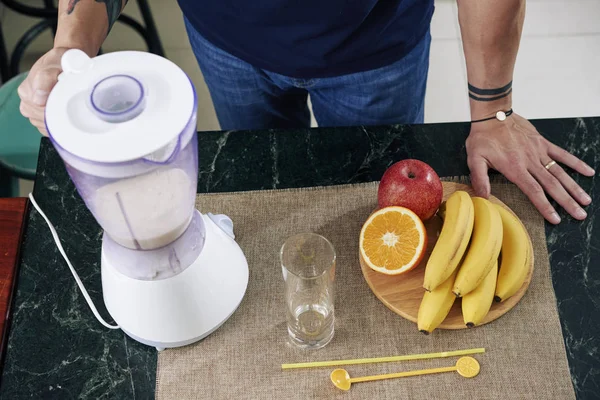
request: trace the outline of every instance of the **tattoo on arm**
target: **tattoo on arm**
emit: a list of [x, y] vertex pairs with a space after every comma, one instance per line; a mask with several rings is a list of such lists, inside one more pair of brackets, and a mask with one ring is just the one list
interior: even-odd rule
[[[94, 0], [95, 2], [100, 3], [105, 3], [106, 7], [109, 26], [108, 32], [109, 31], [118, 18], [122, 10], [123, 6], [123, 0]], [[72, 14], [76, 6], [81, 0], [69, 0], [67, 8], [67, 13]], [[128, 0], [125, 0], [125, 4], [127, 4]]]
[[512, 81], [506, 85], [500, 88], [486, 89], [479, 88], [474, 86], [469, 83], [468, 85], [469, 93], [469, 97], [477, 101], [492, 101], [501, 99], [509, 95], [512, 91]]
[[122, 9], [123, 4], [121, 0], [94, 0], [100, 3], [105, 3], [107, 11], [108, 18], [109, 24], [109, 31], [118, 18]]
[[469, 93], [469, 97], [477, 101], [485, 101], [483, 102], [489, 101], [493, 101], [501, 99], [508, 96], [512, 91], [512, 89], [509, 89], [508, 91], [500, 95], [492, 97], [482, 97], [476, 96], [471, 93]]

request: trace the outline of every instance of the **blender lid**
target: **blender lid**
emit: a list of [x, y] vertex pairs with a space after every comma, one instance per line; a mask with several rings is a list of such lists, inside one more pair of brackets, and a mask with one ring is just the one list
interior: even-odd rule
[[46, 126], [52, 140], [66, 151], [78, 157], [95, 162], [108, 163], [125, 162], [145, 157], [163, 149], [174, 147], [180, 135], [196, 112], [196, 96], [193, 85], [187, 75], [176, 65], [167, 59], [150, 53], [135, 51], [114, 52], [91, 58], [80, 50], [73, 49], [66, 52], [61, 61], [63, 72], [59, 75], [57, 84], [49, 95], [45, 113]]

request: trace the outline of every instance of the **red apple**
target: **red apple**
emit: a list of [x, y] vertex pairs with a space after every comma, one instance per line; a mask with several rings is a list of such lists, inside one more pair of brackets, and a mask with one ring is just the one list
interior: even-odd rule
[[378, 190], [378, 202], [380, 208], [391, 206], [400, 206], [408, 208], [420, 217], [424, 221], [432, 217], [439, 207], [442, 200], [443, 190], [442, 184], [436, 172], [427, 164], [419, 160], [413, 159], [407, 159], [398, 162], [389, 167], [385, 172], [380, 182]]

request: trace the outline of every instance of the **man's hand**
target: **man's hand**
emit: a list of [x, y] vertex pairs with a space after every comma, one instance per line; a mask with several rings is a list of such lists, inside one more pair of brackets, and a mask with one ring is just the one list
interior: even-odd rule
[[58, 75], [62, 72], [61, 63], [61, 57], [69, 48], [76, 48], [83, 51], [91, 57], [96, 55], [103, 41], [118, 17], [127, 0], [100, 0], [84, 2], [77, 0], [59, 0], [57, 28], [54, 43], [54, 48], [39, 59], [31, 69], [26, 80], [20, 85], [18, 92], [21, 99], [20, 109], [22, 114], [29, 119], [31, 123], [39, 129], [42, 134], [47, 135], [45, 123], [45, 107], [49, 93], [56, 84]]
[[[524, 118], [514, 113], [504, 121], [492, 120], [472, 124], [471, 131], [466, 143], [468, 158], [468, 165], [471, 171], [472, 184], [477, 194], [483, 197], [488, 197], [490, 193], [490, 184], [487, 169], [492, 168], [500, 172], [521, 189], [549, 222], [556, 224], [560, 223], [560, 218], [546, 197], [545, 192], [558, 202], [571, 216], [582, 221], [587, 215], [580, 205], [590, 205], [591, 199], [585, 192], [563, 169], [558, 163], [561, 163], [586, 176], [593, 176], [595, 172], [592, 168], [565, 150], [553, 144], [540, 135], [533, 125]], [[551, 161], [558, 162], [547, 169], [544, 167]]]
[[[560, 218], [546, 197], [546, 193], [558, 202], [573, 217], [582, 221], [587, 215], [580, 205], [588, 205], [592, 200], [558, 164], [548, 165], [553, 161], [563, 164], [586, 176], [594, 175], [594, 170], [571, 154], [543, 138], [529, 121], [513, 113], [503, 122], [494, 119], [473, 123], [466, 145], [473, 186], [480, 196], [486, 197], [491, 193], [487, 169], [492, 168], [503, 174], [523, 191], [547, 220], [555, 224], [560, 223]], [[525, 0], [458, 0], [459, 19], [467, 69], [471, 119], [477, 120], [495, 115], [497, 111], [512, 109], [512, 87], [513, 73], [525, 15]]]
[[18, 88], [18, 93], [21, 99], [20, 110], [23, 115], [44, 135], [48, 135], [45, 124], [45, 107], [49, 93], [57, 82], [58, 75], [62, 72], [61, 63], [61, 56], [69, 49], [65, 48], [56, 48], [51, 50], [40, 58], [32, 67], [27, 77]]

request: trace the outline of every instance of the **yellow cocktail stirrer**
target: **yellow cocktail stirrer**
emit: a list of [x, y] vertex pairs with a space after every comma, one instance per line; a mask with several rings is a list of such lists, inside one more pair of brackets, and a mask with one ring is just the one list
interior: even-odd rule
[[341, 360], [325, 361], [300, 363], [282, 364], [282, 370], [291, 369], [310, 368], [346, 365], [350, 365], [391, 362], [415, 360], [439, 358], [443, 358], [456, 356], [460, 356], [483, 353], [485, 352], [485, 348], [476, 348], [470, 349], [442, 352], [421, 354], [416, 354], [397, 356], [372, 358]]
[[402, 372], [354, 378], [351, 378], [348, 372], [343, 369], [336, 369], [331, 373], [330, 378], [333, 384], [338, 388], [345, 391], [349, 390], [353, 383], [366, 382], [387, 379], [416, 376], [420, 375], [433, 374], [456, 371], [462, 376], [466, 378], [472, 378], [478, 375], [480, 370], [480, 366], [476, 359], [466, 356], [459, 359], [454, 366]]

